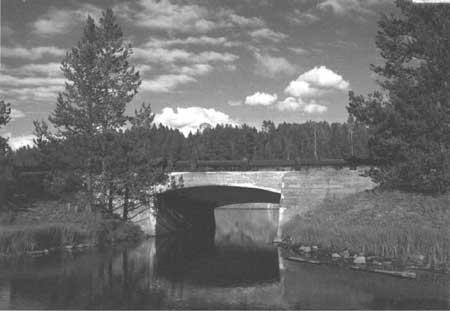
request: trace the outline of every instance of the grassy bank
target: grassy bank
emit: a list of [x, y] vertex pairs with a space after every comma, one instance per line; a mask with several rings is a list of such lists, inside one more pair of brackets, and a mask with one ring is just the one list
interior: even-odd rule
[[99, 245], [131, 240], [135, 241], [142, 237], [142, 232], [138, 226], [103, 213], [88, 211], [68, 202], [56, 201], [40, 201], [27, 208], [17, 212], [4, 212], [0, 214], [0, 256], [12, 256], [39, 250], [51, 249], [81, 245]]
[[406, 264], [415, 262], [428, 267], [447, 270], [450, 266], [450, 201], [449, 196], [434, 197], [417, 194], [405, 193], [397, 191], [377, 191], [364, 192], [349, 196], [343, 199], [326, 201], [322, 206], [301, 216], [297, 216], [287, 223], [283, 231], [292, 238], [294, 243], [301, 244], [318, 245], [332, 252], [341, 252], [346, 249], [353, 253], [396, 259]]

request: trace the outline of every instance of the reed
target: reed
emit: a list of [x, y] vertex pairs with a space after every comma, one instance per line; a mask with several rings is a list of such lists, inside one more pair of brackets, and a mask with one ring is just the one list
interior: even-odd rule
[[368, 191], [334, 201], [327, 201], [316, 209], [301, 216], [297, 216], [285, 225], [283, 232], [292, 237], [294, 243], [301, 243], [318, 245], [331, 251], [337, 252], [347, 249], [354, 253], [363, 253], [368, 255], [399, 259], [402, 263], [422, 255], [425, 257], [424, 263], [429, 266], [439, 268], [450, 267], [450, 206], [448, 197], [433, 197], [395, 191]]

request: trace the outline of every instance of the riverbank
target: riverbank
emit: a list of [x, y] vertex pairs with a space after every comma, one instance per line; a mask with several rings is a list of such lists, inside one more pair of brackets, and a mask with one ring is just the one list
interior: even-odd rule
[[144, 236], [139, 226], [104, 213], [89, 211], [69, 201], [37, 201], [26, 208], [12, 212], [4, 212], [0, 214], [0, 257], [7, 257], [25, 254], [32, 254], [45, 253], [50, 250], [61, 249], [68, 249], [116, 243], [126, 241], [138, 241]]
[[354, 194], [340, 200], [328, 200], [320, 207], [303, 215], [298, 215], [286, 224], [283, 230], [285, 237], [289, 236], [293, 247], [301, 252], [307, 251], [315, 245], [331, 257], [338, 258], [358, 256], [360, 261], [371, 259], [384, 262], [393, 261], [402, 266], [411, 266], [443, 271], [450, 271], [450, 204], [448, 196], [435, 197], [396, 191], [388, 191], [374, 190]]

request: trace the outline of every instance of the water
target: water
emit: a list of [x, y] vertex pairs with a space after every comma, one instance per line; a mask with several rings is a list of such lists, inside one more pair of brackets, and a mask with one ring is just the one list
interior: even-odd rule
[[90, 250], [85, 252], [53, 254], [49, 256], [25, 259], [14, 263], [0, 265], [0, 309], [209, 309], [449, 309], [449, 282], [448, 277], [422, 273], [417, 280], [400, 279], [388, 276], [364, 273], [334, 266], [318, 266], [296, 263], [283, 260], [281, 252], [270, 243], [276, 234], [277, 210], [223, 210], [216, 210], [216, 230], [215, 243], [202, 243], [198, 238], [185, 234], [177, 237], [150, 239], [138, 245], [128, 247], [103, 250]]

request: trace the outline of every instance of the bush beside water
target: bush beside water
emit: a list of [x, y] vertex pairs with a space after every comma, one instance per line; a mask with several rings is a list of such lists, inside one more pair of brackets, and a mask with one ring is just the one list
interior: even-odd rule
[[397, 259], [404, 263], [412, 262], [416, 258], [424, 257], [424, 264], [429, 267], [440, 269], [448, 269], [450, 265], [450, 198], [446, 196], [435, 197], [418, 194], [405, 193], [398, 191], [379, 191], [375, 190], [355, 194], [340, 200], [328, 200], [320, 207], [301, 216], [299, 215], [287, 223], [283, 231], [292, 238], [294, 243], [314, 245], [318, 245], [332, 252], [339, 252], [346, 249], [355, 254], [362, 253], [369, 256], [378, 256], [386, 258]]
[[125, 222], [118, 218], [98, 212], [91, 212], [63, 202], [50, 201], [46, 202], [39, 202], [29, 209], [19, 212], [0, 213], [0, 256], [11, 256], [36, 251], [80, 245], [101, 245], [125, 241], [136, 241], [144, 237], [140, 227], [130, 222]]

